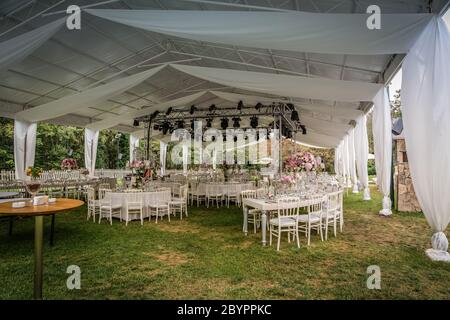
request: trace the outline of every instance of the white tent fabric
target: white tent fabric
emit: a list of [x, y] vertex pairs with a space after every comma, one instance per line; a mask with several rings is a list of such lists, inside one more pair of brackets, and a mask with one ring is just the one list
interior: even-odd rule
[[372, 122], [374, 145], [375, 162], [377, 177], [377, 183], [380, 190], [383, 195], [381, 215], [392, 215], [391, 207], [390, 192], [392, 156], [392, 122], [390, 112], [390, 106], [387, 88], [383, 88], [376, 96], [374, 100], [374, 106]]
[[84, 150], [85, 166], [89, 171], [89, 176], [93, 177], [95, 175], [96, 161], [98, 141], [99, 135], [99, 131], [97, 130], [92, 130], [88, 128], [85, 128], [85, 141], [84, 146], [85, 144]]
[[188, 167], [189, 153], [188, 146], [187, 144], [183, 144], [182, 153], [183, 174], [186, 175], [187, 175], [188, 171]]
[[340, 145], [334, 149], [334, 170], [336, 175], [341, 175], [341, 171], [339, 169], [339, 164], [340, 152], [340, 148], [339, 150]]
[[161, 70], [165, 65], [148, 70], [110, 82], [109, 83], [85, 90], [39, 106], [16, 113], [16, 119], [34, 122], [42, 121], [55, 118], [66, 114], [100, 104], [110, 98], [120, 94], [134, 87]]
[[348, 144], [348, 135], [346, 135], [343, 140], [342, 148], [342, 152], [343, 172], [343, 177], [344, 175], [346, 185], [344, 186], [348, 187], [349, 175], [349, 163]]
[[164, 177], [166, 173], [166, 167], [167, 149], [168, 145], [165, 142], [161, 141], [160, 142], [160, 160], [161, 176]]
[[354, 129], [349, 130], [349, 140], [348, 144], [349, 150], [349, 161], [350, 169], [349, 167], [351, 180], [353, 184], [353, 188], [352, 192], [355, 193], [359, 193], [358, 186], [358, 182], [356, 170], [356, 158], [354, 142]]
[[131, 163], [137, 160], [136, 156], [136, 152], [139, 147], [139, 138], [133, 134], [130, 134], [129, 139], [129, 150], [130, 154], [129, 155], [129, 162]]
[[291, 75], [273, 74], [258, 72], [191, 66], [185, 65], [171, 64], [172, 67], [180, 71], [202, 79], [231, 87], [240, 88], [246, 90], [297, 98], [317, 99], [335, 101], [350, 102], [371, 101], [382, 86], [381, 84], [369, 83], [321, 78], [311, 78]]
[[196, 93], [185, 96], [179, 98], [156, 104], [150, 107], [135, 111], [131, 112], [118, 116], [108, 118], [92, 123], [86, 126], [93, 129], [100, 130], [110, 128], [123, 122], [129, 120], [139, 117], [147, 115], [157, 110], [162, 111], [170, 107], [177, 107], [186, 105], [196, 100], [208, 91], [201, 91]]
[[87, 9], [87, 13], [116, 22], [146, 30], [183, 38], [206, 42], [218, 42], [231, 45], [292, 51], [337, 54], [374, 54], [407, 53], [409, 49], [430, 20], [432, 16], [428, 14], [382, 14], [382, 28], [373, 30], [367, 27], [368, 14], [341, 14], [301, 12], [268, 12], [218, 11], [130, 10]]
[[370, 190], [368, 186], [368, 167], [367, 169], [368, 154], [369, 150], [368, 149], [367, 124], [367, 119], [366, 114], [358, 119], [355, 129], [355, 146], [356, 164], [359, 180], [363, 189], [363, 200], [370, 200]]
[[55, 34], [63, 25], [65, 21], [65, 17], [36, 29], [0, 43], [0, 71], [6, 69], [10, 66], [22, 60], [29, 55]]
[[34, 166], [35, 156], [36, 138], [37, 124], [24, 121], [20, 121], [16, 120], [14, 123], [14, 153], [15, 171], [16, 179], [23, 180], [26, 178], [26, 168]]
[[448, 193], [450, 189], [450, 147], [449, 143], [450, 131], [450, 92], [449, 88], [450, 80], [450, 35], [443, 19], [437, 18], [427, 28], [413, 47], [403, 63], [402, 102], [402, 108], [405, 139], [412, 180], [417, 197], [425, 216], [433, 231], [432, 242], [432, 249], [427, 250], [427, 254], [434, 260], [441, 260], [450, 261], [450, 256], [448, 252], [448, 241], [444, 233], [450, 221], [450, 198]]

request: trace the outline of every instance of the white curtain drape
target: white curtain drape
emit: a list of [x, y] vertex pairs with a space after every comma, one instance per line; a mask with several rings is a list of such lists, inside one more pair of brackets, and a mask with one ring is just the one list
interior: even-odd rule
[[381, 215], [392, 215], [390, 193], [392, 156], [392, 123], [390, 111], [390, 103], [387, 88], [383, 88], [376, 96], [374, 99], [374, 107], [372, 120], [372, 124], [374, 144], [375, 163], [377, 176], [377, 183], [380, 191], [383, 195]]
[[36, 139], [37, 124], [24, 121], [15, 120], [14, 125], [14, 151], [15, 171], [16, 179], [23, 180], [26, 178], [26, 168], [34, 166], [35, 157]]
[[188, 171], [189, 153], [188, 146], [187, 144], [183, 144], [182, 152], [183, 162], [183, 174], [186, 175], [187, 175]]
[[26, 33], [0, 43], [0, 71], [4, 70], [25, 58], [33, 52], [56, 33], [61, 28], [65, 22], [65, 18], [62, 18]]
[[449, 167], [450, 159], [450, 65], [449, 61], [450, 53], [450, 35], [446, 25], [442, 18], [435, 18], [420, 37], [403, 62], [402, 101], [402, 112], [407, 153], [415, 192], [424, 214], [433, 231], [432, 242], [432, 249], [427, 250], [427, 253], [432, 259], [450, 261], [450, 256], [448, 252], [448, 241], [444, 233], [450, 221], [450, 171]]
[[349, 102], [372, 101], [377, 92], [382, 88], [382, 85], [374, 83], [316, 78], [298, 76], [248, 71], [244, 71], [227, 69], [171, 64], [170, 66], [181, 72], [209, 81], [228, 86], [247, 90], [296, 98], [317, 99], [335, 101]]
[[358, 182], [356, 170], [356, 158], [354, 142], [354, 129], [351, 129], [349, 132], [348, 146], [349, 150], [349, 169], [352, 185], [353, 183], [353, 188], [352, 192], [355, 193], [359, 193], [358, 186]]
[[367, 27], [368, 14], [344, 14], [301, 12], [234, 11], [146, 10], [87, 9], [90, 14], [116, 22], [154, 32], [161, 33], [172, 36], [207, 42], [219, 42], [223, 44], [280, 50], [336, 54], [383, 54], [406, 53], [433, 15], [428, 14], [382, 14], [382, 28], [378, 30], [372, 30]]
[[339, 146], [334, 149], [334, 170], [336, 175], [341, 175], [341, 173], [339, 169], [339, 152], [340, 154]]
[[368, 170], [367, 166], [368, 160], [368, 154], [369, 150], [368, 148], [367, 125], [367, 119], [366, 114], [358, 119], [355, 129], [354, 136], [355, 144], [356, 166], [359, 180], [363, 189], [363, 200], [371, 200], [370, 191], [368, 185]]
[[137, 160], [136, 158], [136, 154], [137, 150], [139, 147], [139, 138], [132, 134], [130, 134], [129, 139], [129, 162], [131, 163]]
[[344, 137], [343, 144], [343, 159], [345, 176], [346, 180], [345, 179], [347, 188], [349, 188], [351, 187], [350, 168], [349, 149], [349, 144], [348, 146], [349, 141], [349, 137], [348, 134]]
[[84, 146], [85, 146], [84, 150], [85, 166], [89, 171], [89, 176], [92, 177], [95, 175], [96, 161], [98, 141], [99, 135], [99, 131], [97, 130], [92, 130], [88, 128], [85, 128], [85, 141]]
[[167, 153], [167, 149], [168, 145], [165, 142], [161, 141], [160, 142], [160, 162], [161, 172], [161, 176], [164, 177], [166, 173], [166, 165]]
[[132, 88], [158, 72], [164, 67], [164, 65], [110, 82], [106, 84], [102, 85], [73, 94], [48, 103], [19, 112], [16, 115], [16, 119], [24, 120], [33, 122], [42, 121], [55, 118], [75, 111], [79, 111], [102, 103], [106, 101], [110, 98], [120, 94]]

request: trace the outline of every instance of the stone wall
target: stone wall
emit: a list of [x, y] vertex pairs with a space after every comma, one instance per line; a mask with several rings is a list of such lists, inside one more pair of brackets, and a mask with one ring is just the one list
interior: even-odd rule
[[406, 152], [405, 141], [404, 139], [397, 139], [396, 142], [396, 148], [397, 152], [396, 157], [396, 164], [395, 168], [397, 195], [397, 210], [404, 212], [417, 212], [421, 211], [420, 206], [416, 197], [410, 173], [408, 161]]

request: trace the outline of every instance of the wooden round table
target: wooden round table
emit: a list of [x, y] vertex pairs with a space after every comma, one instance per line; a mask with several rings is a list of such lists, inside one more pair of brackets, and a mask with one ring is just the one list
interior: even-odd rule
[[29, 200], [24, 208], [12, 208], [12, 202], [0, 203], [0, 216], [5, 216], [12, 217], [10, 216], [35, 217], [35, 243], [34, 258], [35, 262], [34, 275], [34, 299], [42, 299], [43, 262], [43, 217], [46, 216], [64, 212], [81, 206], [85, 203], [79, 200], [60, 198], [55, 203], [44, 205], [32, 206]]

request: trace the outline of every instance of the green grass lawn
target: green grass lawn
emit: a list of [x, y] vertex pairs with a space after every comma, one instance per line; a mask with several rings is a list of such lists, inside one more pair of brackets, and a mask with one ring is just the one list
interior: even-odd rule
[[[57, 216], [55, 247], [48, 246], [50, 219], [46, 218], [44, 258], [44, 298], [49, 299], [450, 299], [450, 264], [429, 261], [423, 251], [430, 246], [431, 232], [422, 214], [396, 214], [387, 219], [377, 215], [381, 202], [380, 195], [373, 191], [374, 202], [361, 201], [361, 195], [350, 195], [345, 198], [345, 232], [324, 243], [315, 235], [309, 248], [305, 239], [301, 238], [301, 250], [283, 239], [280, 253], [273, 247], [262, 247], [260, 233], [245, 237], [242, 232], [242, 212], [240, 208], [220, 209], [190, 208], [189, 218], [181, 221], [177, 219], [156, 224], [147, 222], [142, 226], [137, 221], [126, 226], [117, 221], [111, 226], [105, 223], [101, 225], [86, 221], [85, 208]], [[0, 223], [0, 299], [31, 299], [33, 290], [33, 220], [25, 219], [15, 223], [13, 236], [7, 236], [8, 223]], [[78, 265], [81, 269], [81, 290], [68, 290], [66, 286], [66, 270], [69, 265]], [[378, 265], [381, 269], [381, 290], [369, 290], [366, 286], [368, 265]]]

